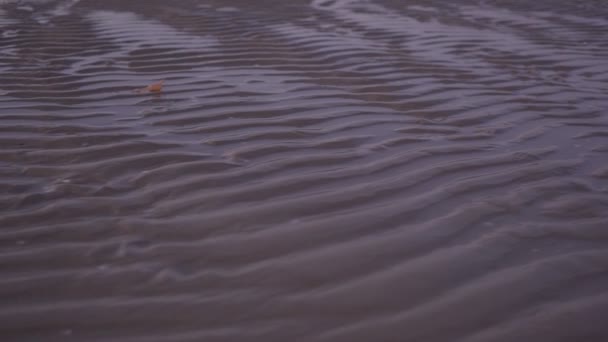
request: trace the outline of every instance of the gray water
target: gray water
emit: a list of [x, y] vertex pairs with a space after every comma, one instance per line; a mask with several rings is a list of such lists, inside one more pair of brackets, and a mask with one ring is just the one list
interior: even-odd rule
[[[418, 1], [362, 0], [268, 1], [53, 0], [0, 2], [0, 341], [178, 341], [511, 342], [608, 341], [608, 5], [602, 1]], [[162, 92], [140, 90], [164, 79]]]

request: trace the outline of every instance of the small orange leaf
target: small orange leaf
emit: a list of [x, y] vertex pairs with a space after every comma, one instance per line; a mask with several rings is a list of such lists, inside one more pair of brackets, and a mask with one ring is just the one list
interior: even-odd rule
[[147, 86], [146, 89], [147, 91], [152, 92], [158, 92], [162, 91], [162, 88], [164, 80], [162, 80], [160, 81]]

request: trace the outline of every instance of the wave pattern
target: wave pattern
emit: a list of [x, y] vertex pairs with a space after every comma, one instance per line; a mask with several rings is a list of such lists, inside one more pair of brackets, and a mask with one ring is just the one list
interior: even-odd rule
[[[607, 341], [608, 333], [604, 321], [608, 314], [608, 44], [606, 38], [608, 8], [599, 1], [573, 2], [474, 1], [313, 0], [305, 1], [140, 1], [0, 1], [0, 297], [0, 335], [3, 341], [484, 341]], [[162, 93], [150, 94], [132, 91], [162, 79], [166, 81]]]

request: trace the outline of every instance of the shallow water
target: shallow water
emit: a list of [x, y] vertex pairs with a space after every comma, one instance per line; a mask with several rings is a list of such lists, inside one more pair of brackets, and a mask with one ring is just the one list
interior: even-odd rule
[[[424, 341], [469, 342], [528, 341], [608, 341], [608, 276], [608, 7], [601, 1], [396, 1], [392, 0], [238, 1], [94, 1], [4, 1], [0, 1], [0, 332], [1, 341]], [[164, 79], [161, 94], [132, 91]]]

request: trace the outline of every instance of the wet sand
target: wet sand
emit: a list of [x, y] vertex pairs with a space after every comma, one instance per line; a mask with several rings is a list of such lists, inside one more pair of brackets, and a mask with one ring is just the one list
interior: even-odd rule
[[[1, 1], [0, 8], [0, 341], [112, 341], [417, 342], [608, 341], [608, 7], [601, 1], [398, 1], [394, 0], [232, 1], [89, 0]], [[132, 91], [164, 79], [160, 94]]]

